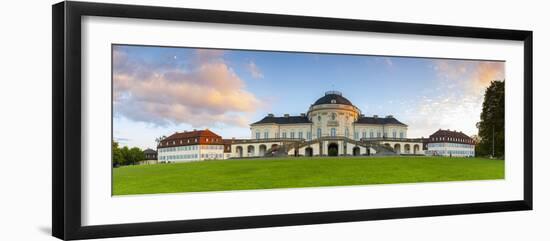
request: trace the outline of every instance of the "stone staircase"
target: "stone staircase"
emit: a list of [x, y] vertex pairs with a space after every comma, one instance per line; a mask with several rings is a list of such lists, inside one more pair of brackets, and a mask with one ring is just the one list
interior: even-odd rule
[[[314, 144], [318, 144], [318, 140], [304, 141], [306, 140], [298, 140], [294, 141], [289, 141], [283, 142], [283, 144], [273, 148], [269, 148], [265, 153], [265, 156], [270, 157], [284, 156], [288, 156], [288, 152], [298, 149]], [[351, 139], [345, 140], [350, 144], [374, 149], [377, 152], [371, 155], [376, 156], [393, 156], [398, 155], [394, 149], [390, 146], [384, 145], [376, 141], [365, 141], [367, 142], [360, 141], [356, 141]]]
[[394, 149], [390, 146], [385, 145], [381, 144], [378, 142], [370, 142], [370, 141], [365, 143], [367, 146], [375, 150], [377, 152], [373, 155], [376, 156], [393, 156], [398, 155]]

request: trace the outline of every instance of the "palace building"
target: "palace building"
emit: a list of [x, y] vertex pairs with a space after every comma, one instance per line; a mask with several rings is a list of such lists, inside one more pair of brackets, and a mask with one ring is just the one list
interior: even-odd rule
[[475, 157], [475, 141], [464, 133], [455, 131], [445, 130], [440, 129], [430, 136], [428, 140], [426, 155], [458, 157]]
[[306, 112], [296, 116], [286, 115], [277, 117], [270, 113], [262, 119], [250, 125], [251, 133], [251, 139], [233, 140], [231, 144], [231, 157], [257, 157], [271, 155], [316, 156], [369, 155], [412, 154], [424, 155], [422, 139], [418, 138], [407, 138], [407, 131], [408, 126], [390, 115], [383, 117], [375, 116], [364, 116], [359, 108], [354, 105], [338, 91], [330, 91], [314, 102]]
[[218, 135], [207, 129], [205, 130], [196, 130], [188, 132], [175, 133], [160, 141], [157, 147], [158, 154], [158, 162], [182, 162], [197, 161], [215, 159], [225, 159], [224, 152], [224, 143], [221, 136]]
[[218, 159], [263, 157], [267, 156], [341, 156], [390, 155], [430, 155], [464, 157], [475, 156], [475, 144], [473, 140], [462, 132], [439, 130], [427, 138], [409, 138], [407, 134], [408, 126], [391, 115], [383, 117], [375, 115], [371, 116], [362, 115], [361, 110], [339, 92], [335, 91], [330, 91], [310, 105], [306, 113], [293, 116], [286, 114], [282, 116], [276, 116], [269, 114], [260, 120], [250, 125], [251, 137], [246, 139], [225, 139], [209, 130], [198, 130], [175, 133], [159, 142], [157, 148], [158, 162], [185, 162]]

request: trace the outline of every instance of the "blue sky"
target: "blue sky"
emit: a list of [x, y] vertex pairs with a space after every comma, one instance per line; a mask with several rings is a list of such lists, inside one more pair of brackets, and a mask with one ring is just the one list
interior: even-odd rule
[[427, 136], [440, 128], [462, 131], [469, 135], [477, 134], [475, 125], [479, 118], [484, 90], [492, 80], [503, 80], [505, 63], [496, 61], [483, 61], [377, 56], [369, 56], [260, 51], [224, 50], [114, 45], [113, 50], [113, 79], [114, 103], [113, 136], [123, 145], [154, 148], [156, 137], [186, 130], [209, 128], [225, 138], [246, 138], [250, 136], [248, 125], [264, 117], [267, 113], [296, 115], [307, 112], [308, 106], [329, 90], [339, 90], [366, 115], [392, 115], [409, 126], [408, 137]]

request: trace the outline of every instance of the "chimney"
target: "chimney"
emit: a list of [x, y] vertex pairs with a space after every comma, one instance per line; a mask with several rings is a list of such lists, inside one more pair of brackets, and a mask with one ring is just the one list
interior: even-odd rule
[[289, 114], [284, 114], [284, 117], [288, 118], [289, 116]]
[[303, 117], [305, 117], [307, 115], [304, 113], [299, 114]]
[[364, 114], [360, 114], [360, 117], [364, 117]]
[[378, 115], [373, 115], [373, 118], [378, 118]]
[[387, 115], [386, 118], [393, 118], [393, 116], [391, 115]]
[[270, 113], [266, 116], [270, 117], [274, 117], [274, 114]]

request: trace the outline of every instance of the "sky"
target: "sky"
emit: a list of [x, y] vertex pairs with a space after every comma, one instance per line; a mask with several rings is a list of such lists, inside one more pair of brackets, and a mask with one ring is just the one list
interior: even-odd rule
[[208, 128], [224, 138], [250, 138], [249, 124], [256, 122], [270, 113], [280, 116], [285, 114], [296, 115], [307, 112], [310, 105], [330, 90], [338, 90], [367, 116], [377, 115], [382, 116], [391, 115], [408, 125], [408, 138], [427, 137], [440, 128], [461, 131], [471, 136], [477, 133], [476, 124], [479, 120], [485, 90], [493, 80], [505, 80], [505, 61], [491, 61], [443, 59], [427, 58], [284, 52], [240, 50], [228, 50], [170, 47], [113, 45], [113, 138], [123, 146], [152, 148], [156, 146], [155, 138], [177, 132]]

